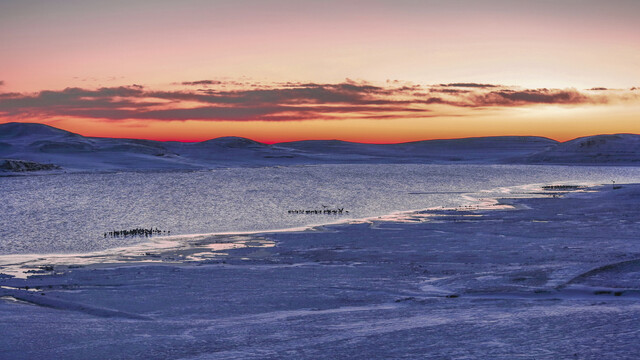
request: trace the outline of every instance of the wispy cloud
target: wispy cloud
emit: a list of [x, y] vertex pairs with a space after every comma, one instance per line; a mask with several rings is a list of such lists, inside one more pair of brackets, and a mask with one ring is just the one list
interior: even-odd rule
[[499, 87], [499, 85], [490, 84], [470, 83], [452, 83], [448, 84], [440, 84], [441, 87], [455, 87], [474, 88], [492, 88]]
[[2, 80], [0, 80], [0, 86], [4, 86], [5, 84], [6, 83]]
[[197, 81], [189, 81], [181, 82], [182, 85], [196, 86], [211, 85], [220, 85], [224, 82], [216, 80], [215, 80], [201, 80]]
[[495, 84], [457, 83], [424, 86], [391, 81], [382, 86], [360, 81], [349, 80], [335, 84], [305, 83], [283, 83], [255, 86], [245, 85], [242, 89], [226, 90], [224, 82], [215, 80], [184, 81], [176, 84], [197, 87], [189, 90], [155, 90], [136, 85], [92, 89], [68, 88], [57, 91], [46, 90], [31, 94], [21, 93], [0, 93], [0, 117], [36, 118], [55, 117], [70, 117], [104, 119], [116, 121], [127, 119], [162, 120], [253, 121], [291, 121], [362, 118], [367, 119], [414, 118], [438, 116], [446, 108], [461, 110], [471, 108], [479, 109], [546, 105], [560, 105], [565, 106], [589, 104], [594, 105], [638, 98], [631, 92], [607, 91], [603, 88], [593, 88], [584, 92], [573, 89], [523, 89]]
[[469, 97], [472, 101], [471, 106], [522, 106], [536, 104], [552, 104], [563, 105], [594, 104], [605, 103], [610, 100], [605, 97], [597, 97], [588, 95], [572, 89], [567, 90], [549, 89], [535, 89], [533, 90], [507, 90], [493, 91], [486, 93], [476, 95]]

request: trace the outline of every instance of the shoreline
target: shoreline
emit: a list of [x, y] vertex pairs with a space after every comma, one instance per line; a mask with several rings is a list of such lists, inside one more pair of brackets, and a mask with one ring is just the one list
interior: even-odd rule
[[[328, 231], [323, 227], [346, 226], [368, 223], [375, 227], [375, 222], [399, 223], [427, 221], [438, 216], [433, 212], [448, 211], [483, 211], [515, 209], [514, 205], [501, 202], [501, 200], [512, 198], [529, 199], [538, 197], [561, 196], [571, 193], [582, 192], [596, 192], [604, 184], [581, 184], [584, 188], [569, 190], [546, 190], [542, 187], [551, 183], [534, 183], [468, 193], [460, 192], [461, 205], [447, 208], [441, 206], [392, 212], [391, 214], [337, 220], [333, 222], [313, 224], [289, 228], [262, 230], [219, 232], [163, 236], [153, 237], [146, 241], [130, 245], [84, 253], [7, 254], [0, 256], [0, 277], [4, 275], [24, 279], [36, 275], [49, 275], [80, 268], [114, 267], [144, 265], [186, 265], [218, 258], [222, 261], [228, 254], [223, 251], [241, 248], [257, 248], [277, 245], [273, 242], [266, 245], [260, 240], [272, 234]], [[495, 196], [479, 197], [486, 192]], [[576, 182], [566, 181], [553, 184]]]
[[[95, 264], [82, 267], [56, 267], [25, 279], [0, 277], [0, 332], [5, 334], [0, 343], [10, 358], [87, 358], [130, 358], [142, 354], [147, 358], [223, 358], [246, 359], [279, 358], [397, 358], [417, 353], [440, 358], [476, 357], [479, 351], [495, 358], [575, 358], [627, 358], [630, 350], [619, 343], [636, 344], [640, 307], [640, 207], [640, 184], [626, 184], [615, 190], [610, 186], [591, 187], [588, 191], [565, 193], [564, 198], [509, 196], [503, 188], [500, 209], [442, 208], [367, 222], [320, 227], [316, 231], [284, 232], [247, 236], [222, 236], [199, 240], [189, 250], [146, 254], [128, 262]], [[216, 251], [222, 256], [206, 257]]]

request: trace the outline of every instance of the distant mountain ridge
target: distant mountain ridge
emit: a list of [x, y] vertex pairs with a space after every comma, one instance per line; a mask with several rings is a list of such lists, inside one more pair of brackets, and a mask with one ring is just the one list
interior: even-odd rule
[[547, 150], [531, 155], [526, 159], [532, 162], [546, 163], [550, 162], [555, 163], [568, 163], [572, 162], [587, 163], [635, 163], [640, 165], [640, 135], [632, 134], [614, 134], [610, 135], [599, 135], [583, 137], [561, 143]]
[[[33, 123], [0, 123], [0, 160], [23, 161], [26, 169], [54, 171], [100, 171], [148, 169], [206, 169], [219, 167], [292, 165], [334, 163], [429, 163], [442, 164], [463, 163], [486, 164], [591, 164], [640, 165], [640, 135], [630, 134], [599, 135], [580, 138], [561, 143], [544, 137], [522, 136], [503, 136], [419, 141], [393, 144], [368, 144], [334, 140], [312, 140], [266, 144], [240, 137], [223, 137], [195, 143], [167, 142], [149, 140], [87, 137], [46, 125]], [[5, 167], [4, 172], [13, 167]]]

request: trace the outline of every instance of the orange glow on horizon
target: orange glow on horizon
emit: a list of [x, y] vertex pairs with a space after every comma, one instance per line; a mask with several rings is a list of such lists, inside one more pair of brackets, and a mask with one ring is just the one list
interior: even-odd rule
[[494, 136], [538, 136], [564, 141], [585, 136], [610, 133], [640, 133], [640, 123], [636, 114], [640, 114], [640, 105], [630, 109], [626, 107], [582, 108], [565, 109], [552, 107], [532, 109], [510, 109], [471, 116], [446, 116], [423, 119], [410, 119], [404, 118], [380, 120], [355, 119], [343, 120], [265, 121], [162, 121], [144, 120], [104, 121], [93, 119], [69, 118], [30, 122], [38, 122], [90, 137], [134, 138], [161, 141], [197, 142], [225, 136], [238, 136], [269, 144], [283, 142], [307, 140], [338, 140], [363, 143], [397, 143], [426, 140]]

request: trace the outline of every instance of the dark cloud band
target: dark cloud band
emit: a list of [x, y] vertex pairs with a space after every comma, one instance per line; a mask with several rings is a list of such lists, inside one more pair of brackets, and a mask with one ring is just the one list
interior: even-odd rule
[[492, 84], [456, 83], [430, 86], [410, 85], [399, 85], [393, 82], [378, 86], [363, 82], [348, 81], [335, 84], [303, 83], [282, 83], [258, 88], [249, 86], [238, 90], [225, 90], [222, 82], [211, 80], [201, 80], [179, 84], [203, 87], [194, 90], [158, 91], [147, 89], [139, 85], [100, 88], [96, 89], [70, 88], [57, 91], [42, 91], [34, 94], [12, 93], [0, 93], [0, 117], [24, 116], [41, 117], [66, 116], [112, 120], [135, 119], [160, 120], [256, 121], [283, 121], [357, 118], [384, 119], [408, 117], [415, 118], [436, 116], [436, 107], [480, 108], [527, 106], [550, 104], [560, 105], [599, 104], [607, 103], [616, 95], [611, 92], [583, 92], [573, 89], [521, 89]]

